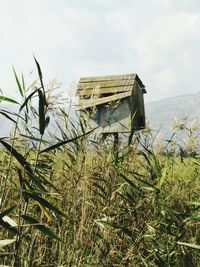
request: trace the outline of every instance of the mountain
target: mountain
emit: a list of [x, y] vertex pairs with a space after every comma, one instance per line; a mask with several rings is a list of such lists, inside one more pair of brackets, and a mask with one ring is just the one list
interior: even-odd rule
[[[15, 121], [17, 120], [17, 115], [19, 111], [19, 106], [5, 103], [1, 103], [0, 106], [0, 138], [5, 137], [9, 137], [11, 132], [13, 133], [14, 128], [15, 124], [14, 123], [11, 119]], [[67, 103], [64, 110], [66, 114], [68, 114], [71, 119], [65, 118], [65, 120], [58, 116], [55, 117], [52, 113], [48, 115], [50, 116], [50, 122], [48, 126], [48, 130], [53, 134], [57, 136], [57, 137], [61, 137], [61, 134], [58, 125], [59, 125], [62, 130], [66, 132], [67, 132], [66, 126], [67, 127], [71, 129], [75, 127], [76, 127], [78, 119], [76, 114], [73, 108], [71, 108]], [[32, 113], [29, 112], [29, 116], [31, 119], [31, 123], [33, 128], [38, 128], [39, 126], [39, 118], [37, 117], [35, 118]], [[24, 118], [23, 111], [20, 114], [22, 118]], [[19, 128], [22, 129], [21, 124], [19, 124]], [[37, 109], [38, 111], [38, 107], [34, 107]], [[38, 132], [36, 131], [34, 130], [34, 132]], [[21, 118], [20, 121], [22, 121]]]
[[[147, 121], [149, 122], [150, 126], [155, 132], [155, 133], [159, 130], [162, 134], [166, 135], [168, 133], [173, 133], [172, 126], [173, 122], [173, 118], [177, 118], [178, 120], [187, 118], [187, 123], [189, 124], [196, 119], [197, 123], [200, 124], [200, 91], [199, 93], [179, 96], [158, 101], [150, 102], [145, 104], [145, 110]], [[0, 137], [8, 136], [14, 124], [6, 118], [1, 113], [0, 116]], [[1, 104], [0, 109], [0, 113], [2, 108], [17, 113], [17, 107], [14, 105], [7, 105], [3, 107]], [[72, 109], [71, 112], [71, 118], [74, 118], [74, 121], [77, 121], [77, 117]]]
[[6, 113], [9, 117], [12, 117], [15, 121], [16, 119], [17, 118], [13, 116], [6, 112], [17, 112], [15, 105], [7, 104], [3, 103], [0, 103], [0, 138], [4, 137], [8, 137], [10, 133], [14, 128], [14, 125], [12, 121], [6, 117]]
[[147, 120], [150, 124], [150, 127], [155, 130], [156, 130], [160, 129], [161, 133], [165, 133], [170, 131], [172, 130], [173, 118], [175, 118], [178, 120], [186, 119], [186, 120], [189, 125], [192, 121], [196, 120], [199, 125], [200, 121], [200, 92], [199, 92], [195, 94], [184, 95], [166, 99], [158, 101], [146, 103], [145, 106], [146, 116]]

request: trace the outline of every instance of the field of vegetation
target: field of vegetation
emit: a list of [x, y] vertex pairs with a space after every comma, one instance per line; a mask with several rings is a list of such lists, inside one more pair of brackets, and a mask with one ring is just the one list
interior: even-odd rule
[[[85, 131], [84, 123], [80, 123], [79, 127], [74, 126], [65, 110], [58, 105], [58, 100], [54, 92], [44, 85], [41, 69], [36, 59], [38, 78], [29, 88], [25, 86], [24, 78], [14, 74], [21, 98], [20, 104], [13, 99], [1, 96], [2, 103], [7, 102], [18, 107], [18, 113], [11, 112], [0, 107], [0, 115], [5, 117], [13, 123], [13, 129], [9, 137], [0, 138], [1, 147], [0, 168], [0, 266], [45, 267], [65, 266], [70, 267], [124, 267], [150, 266], [169, 267], [200, 267], [200, 160], [198, 156], [197, 140], [194, 136], [191, 128], [181, 126], [190, 139], [190, 146], [182, 148], [177, 142], [176, 133], [165, 143], [154, 145], [149, 129], [140, 132], [134, 133], [127, 139], [127, 143], [120, 147], [118, 153], [113, 148], [112, 140], [98, 141], [90, 140], [91, 133]], [[54, 134], [48, 129], [53, 117], [60, 134]]]

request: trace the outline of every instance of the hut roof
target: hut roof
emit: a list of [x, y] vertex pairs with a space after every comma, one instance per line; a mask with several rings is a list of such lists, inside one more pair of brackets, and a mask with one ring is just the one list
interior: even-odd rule
[[81, 78], [79, 82], [77, 90], [77, 94], [80, 98], [80, 102], [78, 106], [77, 105], [77, 110], [79, 110], [99, 105], [131, 96], [136, 81], [142, 89], [144, 94], [146, 93], [145, 86], [139, 78], [137, 74], [123, 74], [125, 75], [102, 76]]

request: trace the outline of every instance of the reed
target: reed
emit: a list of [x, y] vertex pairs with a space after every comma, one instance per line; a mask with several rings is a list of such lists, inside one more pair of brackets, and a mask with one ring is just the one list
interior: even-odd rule
[[[85, 132], [83, 121], [79, 128], [70, 118], [65, 108], [58, 106], [59, 100], [56, 96], [51, 83], [51, 90], [43, 83], [43, 75], [38, 62], [35, 58], [38, 78], [31, 86], [26, 87], [23, 76], [19, 77], [14, 69], [14, 74], [21, 98], [20, 103], [4, 96], [0, 96], [0, 101], [6, 101], [18, 107], [18, 113], [0, 110], [0, 115], [13, 122], [14, 129], [9, 137], [0, 139], [1, 146], [0, 169], [1, 197], [0, 208], [0, 264], [4, 266], [75, 266], [79, 267], [100, 266], [163, 266], [198, 266], [200, 259], [200, 218], [199, 214], [200, 170], [199, 157], [192, 158], [195, 144], [191, 144], [187, 156], [183, 158], [180, 153], [175, 153], [170, 147], [175, 139], [171, 140], [167, 146], [159, 146], [159, 153], [150, 142], [151, 132], [146, 130], [143, 135], [135, 133], [129, 139], [128, 145], [120, 149], [117, 161], [112, 148], [112, 142], [105, 143], [89, 141], [91, 132]], [[52, 132], [50, 128], [52, 117], [57, 128], [57, 133]], [[192, 137], [191, 131], [185, 130]]]

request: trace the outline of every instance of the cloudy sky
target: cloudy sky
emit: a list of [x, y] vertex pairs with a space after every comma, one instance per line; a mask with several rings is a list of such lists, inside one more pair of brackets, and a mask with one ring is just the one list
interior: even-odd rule
[[23, 71], [28, 85], [34, 77], [35, 69], [33, 58], [34, 53], [42, 68], [46, 80], [56, 79], [62, 83], [62, 89], [67, 97], [71, 93], [69, 88], [74, 88], [74, 84], [82, 76], [105, 75], [137, 72], [149, 92], [146, 96], [147, 102], [183, 94], [195, 93], [199, 91], [200, 51], [200, 0], [83, 0], [0, 0], [0, 87], [6, 95], [16, 97], [16, 88], [12, 71], [12, 64], [18, 72]]

